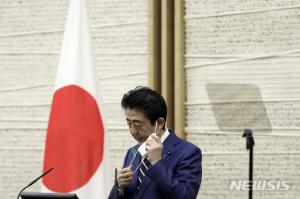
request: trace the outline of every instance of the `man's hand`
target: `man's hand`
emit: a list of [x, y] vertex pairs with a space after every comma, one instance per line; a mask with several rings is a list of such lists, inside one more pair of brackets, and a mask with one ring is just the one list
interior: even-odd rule
[[148, 159], [153, 166], [157, 161], [159, 161], [161, 159], [162, 155], [163, 146], [160, 139], [156, 134], [152, 134], [146, 141], [145, 150], [146, 150], [148, 155]]
[[123, 168], [118, 171], [118, 175], [117, 179], [118, 183], [118, 188], [123, 189], [127, 187], [131, 181], [132, 179], [133, 174], [132, 167], [133, 166], [128, 166], [130, 167]]

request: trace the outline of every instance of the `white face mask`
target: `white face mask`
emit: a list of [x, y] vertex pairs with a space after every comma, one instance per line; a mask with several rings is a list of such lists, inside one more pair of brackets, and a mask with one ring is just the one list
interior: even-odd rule
[[[141, 155], [142, 157], [146, 157], [144, 156], [148, 153], [147, 152], [145, 149], [145, 144], [146, 140], [138, 149], [138, 151]], [[156, 120], [155, 126], [155, 130], [153, 134], [155, 133], [157, 135], [159, 131], [159, 129], [157, 129], [157, 122]], [[151, 135], [147, 138], [149, 139], [149, 138]]]

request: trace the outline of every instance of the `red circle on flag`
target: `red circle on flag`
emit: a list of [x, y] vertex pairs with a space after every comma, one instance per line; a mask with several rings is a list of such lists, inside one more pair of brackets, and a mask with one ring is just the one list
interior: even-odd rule
[[55, 192], [68, 192], [80, 188], [89, 181], [96, 171], [101, 163], [103, 156], [104, 134], [104, 129], [102, 120], [97, 103], [91, 95], [80, 87], [74, 85], [70, 85], [57, 90], [54, 95], [47, 132], [45, 153], [44, 162], [44, 171], [45, 171], [53, 167], [53, 171], [43, 178], [44, 185], [49, 189]]

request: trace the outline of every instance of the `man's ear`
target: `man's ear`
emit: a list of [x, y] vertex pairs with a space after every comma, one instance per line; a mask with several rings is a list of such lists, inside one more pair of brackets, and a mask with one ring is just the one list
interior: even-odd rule
[[163, 117], [159, 117], [157, 120], [157, 128], [159, 129], [163, 129], [163, 128], [165, 124], [165, 119]]

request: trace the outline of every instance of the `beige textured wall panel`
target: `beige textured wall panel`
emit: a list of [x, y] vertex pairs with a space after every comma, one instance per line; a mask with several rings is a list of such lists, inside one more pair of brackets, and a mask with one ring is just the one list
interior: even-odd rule
[[[111, 93], [113, 95], [108, 95], [106, 99], [105, 97], [104, 100], [106, 102], [119, 102], [117, 105], [117, 106], [121, 106], [120, 105], [120, 101], [124, 93], [131, 89], [135, 88], [138, 85], [147, 85], [147, 75], [148, 74], [144, 73], [142, 74], [136, 75], [128, 77], [117, 78], [113, 78], [109, 80], [105, 80], [101, 81], [101, 85], [103, 89], [102, 89], [104, 93], [107, 92]], [[114, 90], [110, 89], [114, 86]], [[122, 87], [120, 86], [121, 84], [122, 86]]]
[[[248, 180], [248, 156], [244, 155], [231, 155], [217, 154], [215, 155], [203, 155], [203, 161], [205, 161], [205, 172], [203, 176], [203, 181], [199, 197], [200, 198], [216, 199], [231, 198], [239, 199], [248, 197], [248, 191], [231, 191], [229, 188], [232, 180]], [[292, 155], [285, 154], [281, 155], [273, 155], [269, 156], [263, 155], [256, 155], [254, 159], [257, 168], [254, 173], [254, 179], [259, 180], [282, 180], [292, 182], [290, 184], [290, 191], [255, 191], [253, 198], [261, 198], [265, 199], [278, 198], [288, 198], [290, 199], [299, 197], [297, 195], [300, 190], [299, 185], [295, 183], [298, 179], [299, 174], [298, 165], [294, 163], [299, 161], [299, 155]], [[279, 175], [272, 177], [276, 171]]]
[[[10, 149], [1, 149], [0, 152], [1, 162], [0, 167], [3, 171], [0, 173], [1, 185], [0, 187], [1, 197], [6, 198], [16, 198], [17, 194], [20, 190], [23, 185], [28, 183], [41, 172], [41, 163], [43, 160], [43, 150], [39, 149], [23, 148], [19, 148], [15, 147]], [[38, 190], [39, 188], [38, 184], [30, 189], [32, 190]], [[15, 139], [21, 139], [19, 137]]]
[[[242, 61], [235, 63], [219, 64], [208, 66], [189, 68], [187, 65], [187, 83], [188, 101], [195, 102], [208, 102], [206, 87], [208, 83], [219, 83], [242, 84], [252, 84], [258, 86], [264, 101], [277, 100], [295, 100], [299, 99], [300, 87], [299, 88], [300, 70], [299, 65], [300, 61], [299, 53], [296, 57], [276, 58], [272, 58], [254, 61]], [[198, 92], [190, 92], [193, 90], [198, 90]], [[250, 96], [249, 101], [254, 100]], [[198, 78], [200, 74], [202, 78]]]
[[185, 62], [187, 97], [186, 104], [186, 125], [187, 139], [201, 147], [204, 154], [203, 159], [203, 183], [198, 198], [247, 198], [248, 191], [231, 191], [229, 188], [231, 180], [248, 180], [248, 155], [245, 140], [241, 136], [245, 127], [254, 129], [255, 146], [254, 151], [254, 180], [284, 180], [290, 183], [290, 191], [254, 191], [254, 198], [297, 198], [300, 192], [299, 176], [300, 152], [299, 143], [300, 115], [300, 68], [300, 2], [295, 0], [257, 0], [249, 1], [239, 0], [235, 1], [219, 0], [202, 1], [192, 0], [185, 0], [186, 47]]
[[[203, 155], [203, 162], [205, 162], [205, 166], [203, 169], [203, 180], [201, 185], [199, 197], [202, 198], [215, 199], [215, 198], [219, 199], [224, 198], [246, 198], [247, 193], [239, 192], [233, 192], [229, 191], [230, 181], [235, 179], [246, 180], [247, 178], [247, 174], [242, 167], [247, 167], [248, 164], [246, 156], [226, 155]], [[234, 164], [234, 162], [238, 162], [238, 166]]]
[[[242, 133], [232, 133], [228, 132], [224, 133], [212, 133], [214, 132], [207, 133], [199, 130], [199, 134], [195, 133], [189, 133], [187, 138], [203, 148], [202, 152], [206, 154], [223, 154], [228, 155], [232, 153], [247, 156], [245, 148], [246, 146], [246, 140], [242, 137]], [[285, 154], [290, 152], [294, 154], [294, 153], [298, 153], [300, 155], [300, 136], [294, 136], [290, 137], [282, 135], [281, 136], [277, 135], [271, 135], [259, 132], [255, 132], [255, 140], [256, 144], [255, 149], [255, 154], [273, 154], [278, 155]]]
[[[140, 55], [138, 54], [132, 54], [128, 52], [126, 53], [117, 53], [113, 53], [109, 54], [99, 53], [99, 56], [97, 56], [97, 62], [102, 64], [101, 65], [99, 69], [101, 72], [101, 76], [99, 76], [99, 80], [106, 79], [111, 79], [115, 78], [117, 79], [121, 77], [126, 77], [130, 78], [130, 77], [135, 75], [139, 75], [142, 73], [147, 73], [147, 69], [143, 67], [140, 66], [142, 65], [146, 65], [148, 61], [144, 58], [148, 55], [145, 53]], [[122, 67], [125, 65], [129, 65], [132, 67]]]
[[237, 0], [233, 1], [229, 0], [212, 0], [208, 1], [204, 0], [203, 1], [191, 0], [186, 0], [185, 5], [188, 11], [185, 16], [197, 16], [201, 15], [206, 16], [212, 16], [220, 14], [225, 13], [231, 14], [237, 12], [242, 12], [262, 10], [283, 9], [287, 7], [299, 6], [299, 2], [296, 0], [284, 0], [286, 1], [278, 0], [250, 0], [252, 1], [244, 0]]
[[51, 54], [55, 54], [59, 53], [61, 41], [62, 41], [62, 37], [63, 31], [61, 30], [59, 31], [42, 33], [40, 32], [32, 34], [23, 33], [19, 35], [14, 35], [10, 36], [0, 37], [0, 52], [1, 54], [5, 53], [10, 54]]
[[27, 53], [25, 54], [18, 54], [12, 55], [10, 54], [6, 55], [4, 54], [0, 55], [0, 60], [1, 64], [0, 71], [2, 75], [0, 75], [0, 91], [4, 91], [8, 93], [13, 92], [18, 89], [23, 90], [39, 87], [54, 85], [56, 71], [58, 60], [58, 55], [53, 55], [33, 54]]
[[2, 103], [0, 104], [5, 105], [42, 105], [47, 104], [49, 105], [51, 103], [53, 87], [49, 86], [44, 86], [36, 88], [31, 88], [28, 86], [30, 88], [25, 89], [14, 89], [14, 91], [2, 92], [1, 95], [0, 99]]
[[[299, 135], [300, 123], [299, 119], [300, 109], [300, 100], [296, 101], [285, 101], [263, 102], [268, 115], [262, 115], [259, 121], [249, 121], [248, 124], [252, 124], [257, 130], [262, 131], [264, 130], [270, 133], [270, 129], [274, 133], [280, 133], [284, 135], [294, 134]], [[212, 104], [201, 104], [191, 104], [187, 105], [187, 114], [186, 118], [188, 122], [186, 127], [187, 131], [192, 132], [198, 131], [215, 132], [219, 131], [220, 126], [218, 126], [216, 119], [215, 114], [212, 109]], [[237, 118], [234, 112], [225, 112], [219, 118], [219, 119], [228, 121], [228, 123], [241, 123], [235, 127], [227, 129], [232, 131], [236, 130], [240, 131], [240, 127], [242, 127], [244, 123], [248, 123], [245, 120], [249, 114], [251, 116], [256, 115], [259, 110], [256, 109], [258, 102], [236, 103], [230, 103], [238, 110], [242, 111], [245, 106], [254, 109], [251, 111], [257, 111], [256, 113], [250, 112], [244, 112], [244, 117]], [[264, 126], [265, 123], [260, 120], [267, 119], [270, 121], [271, 126]]]
[[[44, 147], [44, 142], [43, 142], [45, 137], [44, 134], [45, 129], [39, 129], [32, 127], [34, 128], [28, 129], [23, 129], [19, 128], [19, 129], [10, 128], [4, 129], [0, 129], [1, 140], [0, 141], [0, 148], [3, 149], [8, 149], [12, 150], [14, 149], [23, 150], [21, 149], [30, 150], [36, 149], [41, 151]], [[42, 140], [38, 143], [37, 140]]]
[[146, 49], [141, 46], [147, 46], [148, 42], [147, 41], [147, 35], [141, 30], [147, 28], [147, 23], [145, 22], [131, 24], [125, 25], [119, 25], [117, 24], [113, 26], [109, 26], [97, 27], [93, 28], [93, 33], [92, 31], [93, 39], [93, 45], [95, 49], [100, 49], [95, 52], [97, 52], [109, 54], [113, 54], [120, 53], [121, 55], [125, 53], [131, 55], [146, 53], [148, 49]]
[[[5, 0], [0, 3], [0, 126], [0, 170], [0, 188], [1, 198], [10, 199], [15, 198], [20, 189], [41, 173], [42, 169], [45, 138], [50, 108], [52, 100], [53, 90], [68, 8], [69, 0], [38, 1], [34, 0], [19, 1], [15, 0]], [[122, 0], [87, 0], [91, 29], [92, 44], [95, 55], [96, 73], [99, 92], [104, 102], [104, 108], [106, 112], [107, 130], [111, 162], [111, 176], [113, 176], [113, 169], [122, 165], [124, 156], [127, 148], [136, 143], [129, 134], [120, 104], [121, 98], [126, 91], [140, 85], [148, 85], [148, 1]], [[40, 181], [28, 190], [38, 191], [40, 187]]]
[[[202, 13], [198, 11], [198, 15], [190, 17], [188, 16], [189, 10], [193, 11], [201, 8], [201, 4], [197, 4], [193, 7], [187, 7], [186, 25], [187, 33], [186, 41], [187, 55], [232, 55], [236, 56], [243, 55], [256, 55], [281, 53], [285, 51], [298, 50], [300, 45], [299, 38], [299, 20], [300, 14], [299, 7], [280, 10], [273, 10], [269, 8], [263, 12], [251, 12], [251, 9], [241, 13], [242, 4], [236, 3], [236, 9], [231, 12], [232, 14], [217, 16], [213, 15], [209, 17], [202, 16]], [[196, 33], [197, 37], [193, 37]], [[279, 5], [278, 8], [283, 7]], [[216, 15], [219, 13], [212, 13]]]
[[[29, 33], [38, 33], [38, 37], [41, 32], [46, 32], [55, 30], [59, 29], [60, 31], [64, 27], [66, 15], [66, 11], [68, 6], [68, 0], [54, 1], [50, 1], [42, 0], [38, 1], [34, 0], [16, 1], [6, 0], [2, 0], [0, 8], [0, 27], [4, 27], [6, 28], [1, 28], [0, 33], [1, 37], [8, 35], [17, 35]], [[11, 38], [10, 41], [14, 41]]]

